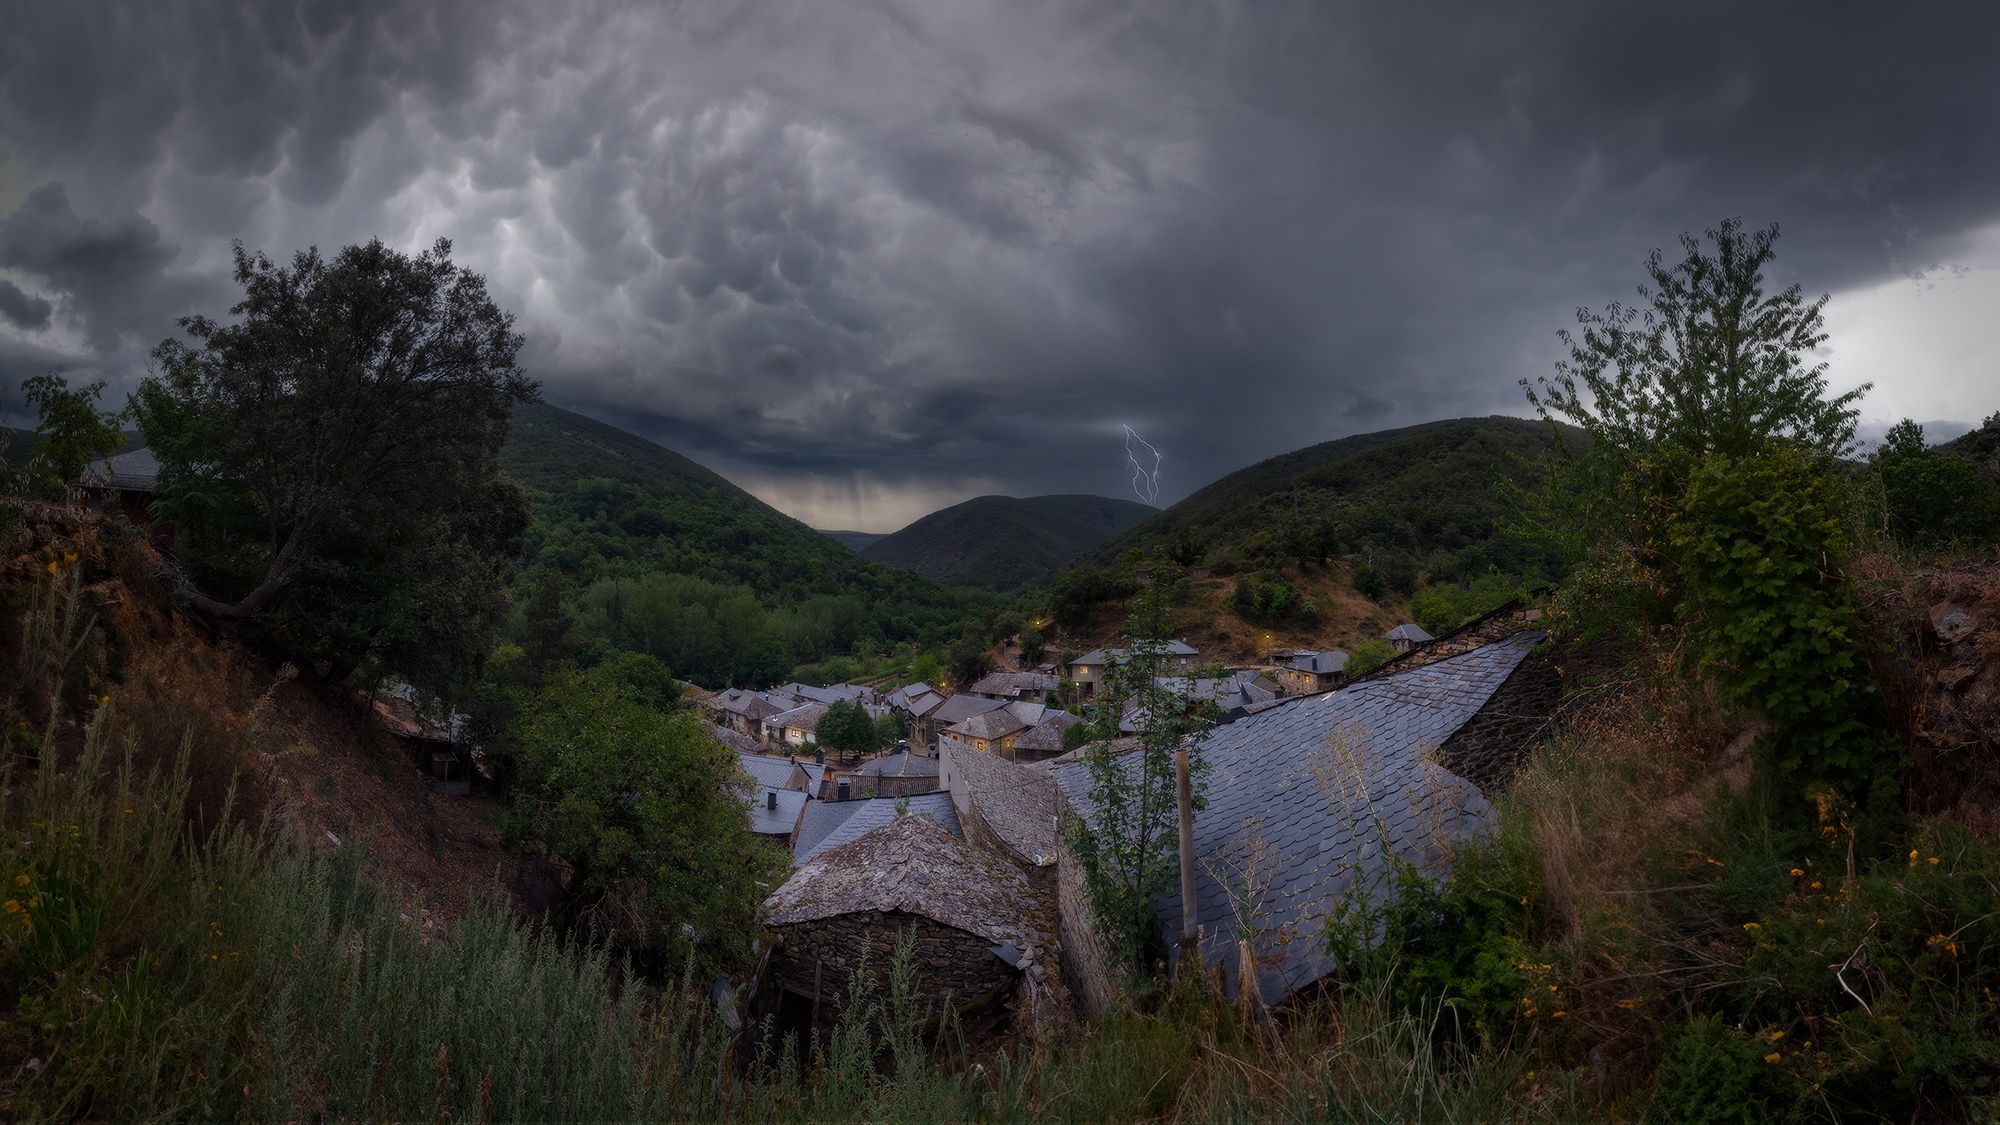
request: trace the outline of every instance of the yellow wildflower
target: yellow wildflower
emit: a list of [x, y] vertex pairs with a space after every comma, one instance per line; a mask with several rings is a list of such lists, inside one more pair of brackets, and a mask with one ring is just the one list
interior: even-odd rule
[[7, 899], [4, 904], [4, 909], [8, 914], [17, 913], [21, 910], [20, 903], [14, 899]]
[[1764, 1061], [1768, 1064], [1774, 1064], [1782, 1061], [1782, 1055], [1776, 1051], [1768, 1054], [1764, 1057]]
[[74, 552], [68, 552], [66, 551], [63, 556], [63, 562], [66, 564], [73, 564], [77, 561], [78, 555]]
[[1776, 1030], [1771, 1033], [1770, 1037], [1771, 1041], [1776, 1042], [1783, 1039], [1786, 1033], [1782, 1030]]
[[51, 576], [58, 574], [59, 564], [52, 560], [47, 565], [46, 570]]
[[1930, 856], [1927, 860], [1928, 864], [1933, 865], [1937, 865], [1940, 861], [1938, 856]]
[[1742, 928], [1748, 931], [1754, 931], [1761, 928], [1761, 924], [1756, 922], [1745, 922]]
[[1551, 1018], [1555, 1018], [1560, 1019], [1566, 1016], [1566, 1010], [1557, 1010], [1551, 1013]]
[[1800, 877], [1804, 875], [1803, 869], [1796, 867], [1792, 867], [1789, 872], [1792, 877]]
[[1810, 888], [1816, 890], [1822, 889], [1823, 885], [1821, 881], [1815, 880], [1810, 884]]

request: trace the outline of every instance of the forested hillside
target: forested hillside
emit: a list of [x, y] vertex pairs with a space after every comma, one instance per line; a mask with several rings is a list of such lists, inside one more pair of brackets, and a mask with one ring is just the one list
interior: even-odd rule
[[939, 583], [1007, 588], [1049, 576], [1093, 548], [1155, 515], [1155, 510], [1137, 502], [1090, 495], [1053, 495], [1027, 498], [981, 496], [931, 514], [861, 549], [868, 559], [914, 572]]
[[705, 684], [768, 682], [784, 677], [796, 665], [850, 652], [857, 645], [881, 650], [902, 642], [939, 643], [957, 637], [962, 619], [989, 603], [976, 593], [942, 590], [914, 575], [872, 563], [824, 535], [771, 508], [721, 477], [672, 451], [606, 424], [543, 403], [517, 409], [504, 463], [531, 497], [534, 517], [525, 539], [521, 586], [561, 585], [590, 644], [608, 651], [633, 650], [657, 657], [677, 674]]
[[1187, 625], [1234, 658], [1248, 658], [1257, 647], [1345, 647], [1368, 642], [1397, 620], [1414, 620], [1435, 632], [1449, 629], [1561, 574], [1562, 563], [1548, 547], [1513, 535], [1509, 494], [1534, 486], [1555, 438], [1548, 422], [1492, 417], [1441, 421], [1334, 440], [1268, 459], [1224, 477], [1097, 549], [1052, 586], [1046, 608], [1079, 645], [1114, 636], [1120, 627], [1117, 605], [1132, 588], [1130, 559], [1155, 555], [1208, 573], [1195, 583], [1206, 609]]

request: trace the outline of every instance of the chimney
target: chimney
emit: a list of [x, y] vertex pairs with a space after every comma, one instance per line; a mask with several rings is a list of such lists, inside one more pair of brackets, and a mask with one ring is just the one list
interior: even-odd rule
[[776, 791], [773, 790], [767, 793], [767, 809], [774, 812], [777, 808], [777, 798]]
[[814, 760], [816, 765], [820, 766], [824, 766], [825, 755], [824, 750], [815, 745]]
[[850, 799], [850, 781], [846, 778], [840, 778], [837, 783], [837, 799], [843, 801]]

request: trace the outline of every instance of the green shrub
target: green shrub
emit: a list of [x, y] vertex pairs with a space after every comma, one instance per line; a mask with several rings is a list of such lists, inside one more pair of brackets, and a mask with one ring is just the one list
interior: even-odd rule
[[1754, 1125], [1791, 1119], [1799, 1091], [1791, 1088], [1786, 1076], [1768, 1060], [1770, 1043], [1760, 1043], [1744, 1032], [1729, 1027], [1714, 1016], [1693, 1019], [1675, 1035], [1656, 1076], [1656, 1089], [1648, 1120], [1666, 1125]]
[[1351, 678], [1356, 678], [1376, 669], [1396, 656], [1396, 651], [1391, 643], [1381, 638], [1372, 638], [1356, 646], [1348, 655], [1344, 668], [1345, 674]]
[[1713, 678], [1724, 699], [1746, 706], [1772, 721], [1774, 758], [1780, 776], [1792, 782], [1833, 787], [1849, 794], [1866, 794], [1896, 762], [1880, 722], [1879, 699], [1861, 650], [1863, 627], [1840, 569], [1846, 546], [1839, 501], [1822, 467], [1791, 446], [1775, 445], [1740, 459], [1714, 454], [1693, 464], [1682, 500], [1667, 529], [1687, 587], [1679, 615], [1687, 627], [1699, 670]]

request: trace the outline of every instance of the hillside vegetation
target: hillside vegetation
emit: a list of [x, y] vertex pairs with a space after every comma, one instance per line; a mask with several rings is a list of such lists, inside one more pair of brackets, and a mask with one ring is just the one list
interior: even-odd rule
[[1051, 575], [1092, 549], [1155, 515], [1155, 509], [1133, 501], [1086, 495], [1052, 495], [1026, 498], [984, 495], [935, 512], [860, 549], [872, 561], [909, 570], [938, 583], [1011, 588]]
[[503, 458], [508, 470], [528, 493], [534, 517], [526, 533], [518, 586], [526, 590], [550, 581], [563, 587], [562, 600], [599, 654], [630, 650], [656, 657], [682, 677], [708, 685], [775, 682], [801, 664], [904, 644], [937, 645], [958, 637], [964, 619], [992, 605], [978, 593], [945, 591], [915, 575], [873, 563], [677, 453], [614, 427], [539, 402], [518, 408]]
[[1134, 589], [1133, 560], [1156, 555], [1193, 570], [1215, 616], [1188, 621], [1185, 629], [1212, 637], [1219, 657], [1248, 660], [1274, 648], [1350, 648], [1399, 620], [1415, 620], [1437, 633], [1447, 630], [1561, 575], [1563, 563], [1547, 545], [1516, 535], [1512, 496], [1536, 486], [1562, 431], [1543, 421], [1493, 417], [1443, 421], [1338, 439], [1268, 459], [1224, 477], [1102, 546], [1052, 584], [1046, 609], [1080, 648], [1117, 635], [1122, 626], [1122, 600]]

